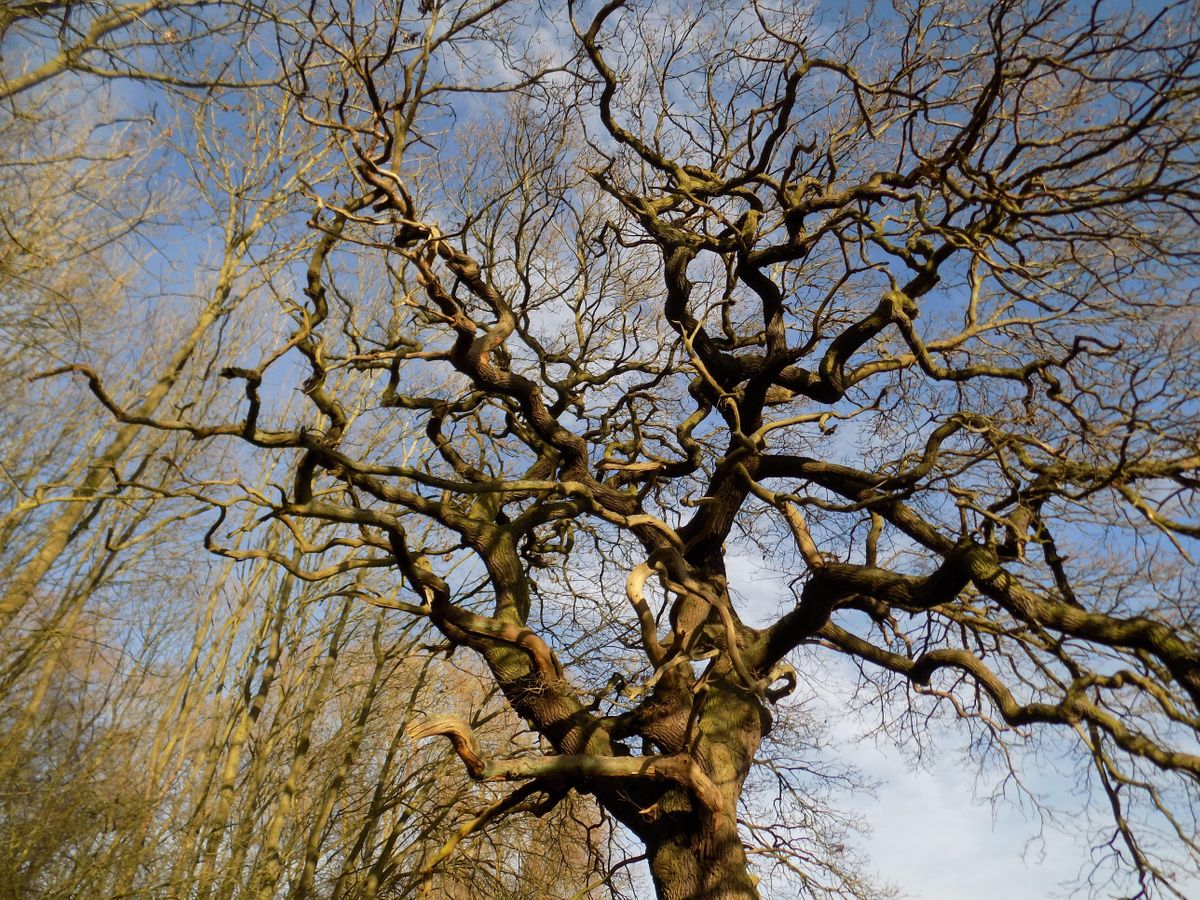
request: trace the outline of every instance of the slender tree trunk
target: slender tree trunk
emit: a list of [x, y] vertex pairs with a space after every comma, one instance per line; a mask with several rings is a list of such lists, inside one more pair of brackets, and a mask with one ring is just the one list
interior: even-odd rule
[[[13, 578], [0, 596], [0, 630], [4, 630], [21, 613], [43, 579], [61, 557], [80, 523], [84, 521], [97, 497], [112, 478], [111, 470], [119, 463], [143, 429], [137, 425], [125, 425], [118, 429], [114, 437], [92, 462], [85, 476], [75, 490], [75, 499], [62, 504], [57, 514], [42, 528], [40, 547]], [[208, 304], [164, 371], [134, 411], [140, 416], [152, 416], [170, 393], [205, 334], [220, 317], [229, 292], [228, 284], [221, 284], [215, 299]]]
[[312, 818], [305, 847], [303, 869], [300, 880], [293, 893], [293, 897], [302, 900], [315, 892], [317, 868], [325, 832], [343, 784], [350, 772], [368, 727], [372, 709], [377, 699], [386, 667], [390, 661], [390, 654], [382, 649], [380, 637], [383, 627], [383, 617], [377, 617], [372, 638], [375, 659], [364, 695], [353, 723], [345, 739], [345, 748], [338, 766], [333, 773], [333, 777], [326, 783], [316, 815]]
[[[282, 652], [283, 634], [294, 582], [294, 578], [284, 573], [274, 599], [275, 603], [266, 637], [268, 641], [267, 654], [257, 688], [249, 703], [241, 708], [230, 736], [215, 805], [207, 826], [208, 832], [203, 849], [203, 859], [197, 882], [199, 896], [206, 896], [214, 878], [222, 843], [228, 836], [229, 820], [233, 809], [243, 751], [260, 718], [276, 680]], [[239, 853], [244, 851], [235, 836], [232, 851], [237, 864], [230, 864], [227, 871], [241, 870]], [[256, 660], [251, 659], [244, 681], [248, 687], [258, 672]], [[261, 753], [258, 762], [266, 757]]]
[[288, 856], [280, 848], [285, 825], [291, 820], [297, 795], [307, 770], [312, 742], [312, 728], [326, 696], [341, 649], [343, 634], [355, 599], [348, 595], [343, 602], [331, 635], [326, 655], [314, 669], [316, 683], [302, 706], [297, 738], [290, 769], [262, 838], [262, 843], [256, 862], [257, 869], [250, 893], [261, 900], [267, 900], [275, 894]]

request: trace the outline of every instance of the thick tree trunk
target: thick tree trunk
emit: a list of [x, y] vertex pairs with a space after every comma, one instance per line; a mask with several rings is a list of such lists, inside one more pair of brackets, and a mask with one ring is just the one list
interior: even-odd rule
[[669, 808], [675, 801], [688, 808], [677, 813], [666, 812], [660, 837], [646, 841], [649, 861], [658, 897], [662, 900], [757, 900], [756, 880], [749, 873], [744, 848], [732, 816], [716, 821], [692, 813], [686, 796], [665, 796], [661, 804]]
[[657, 801], [653, 825], [642, 833], [659, 900], [749, 900], [759, 898], [755, 879], [748, 870], [747, 859], [737, 824], [737, 805], [755, 752], [770, 722], [758, 698], [738, 684], [727, 660], [720, 660], [710, 674], [689, 751], [718, 789], [722, 802], [720, 810], [703, 807], [691, 793], [680, 789], [669, 790]]

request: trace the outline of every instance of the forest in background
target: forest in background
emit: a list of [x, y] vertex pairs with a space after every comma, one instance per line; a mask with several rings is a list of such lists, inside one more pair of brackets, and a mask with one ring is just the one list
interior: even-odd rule
[[[533, 741], [467, 660], [449, 659], [436, 633], [364, 601], [396, 590], [387, 576], [366, 570], [334, 584], [297, 578], [254, 552], [292, 553], [283, 526], [252, 532], [255, 516], [242, 516], [231, 553], [214, 557], [203, 544], [213, 516], [184, 494], [196, 479], [239, 477], [262, 486], [287, 463], [277, 455], [260, 460], [112, 421], [80, 382], [30, 382], [29, 376], [65, 363], [87, 363], [115, 380], [144, 414], [229, 415], [234, 405], [203, 390], [217, 353], [268, 337], [277, 306], [264, 289], [303, 253], [303, 177], [327, 178], [329, 158], [286, 136], [278, 92], [240, 80], [186, 94], [170, 77], [161, 85], [60, 67], [42, 82], [15, 77], [56, 40], [64, 43], [130, 6], [98, 4], [10, 4], [0, 15], [5, 64], [0, 121], [0, 370], [7, 389], [0, 404], [0, 606], [6, 637], [0, 672], [0, 897], [307, 897], [590, 897], [587, 882], [606, 882], [610, 835], [584, 805], [567, 803], [547, 817], [508, 822], [472, 845], [470, 857], [450, 853], [456, 828], [481, 812], [485, 799], [436, 746], [419, 752], [404, 726], [428, 709], [467, 714], [497, 747]], [[225, 39], [230, 58], [252, 53], [250, 9], [232, 6], [206, 14], [189, 4], [147, 3], [111, 39], [139, 63], [168, 46], [173, 28], [188, 30], [180, 49]], [[264, 253], [263, 235], [290, 236], [296, 247]]]

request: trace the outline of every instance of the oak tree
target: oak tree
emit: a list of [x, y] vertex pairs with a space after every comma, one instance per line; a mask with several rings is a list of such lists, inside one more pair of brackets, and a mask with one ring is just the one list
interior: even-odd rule
[[[484, 751], [465, 718], [431, 713], [411, 733], [447, 738], [473, 780], [513, 785], [489, 810], [461, 826], [454, 843], [490, 821], [586, 795], [641, 844], [660, 898], [757, 897], [747, 844], [769, 834], [772, 854], [810, 894], [857, 895], [868, 890], [839, 859], [837, 843], [783, 820], [764, 830], [742, 801], [748, 779], [774, 759], [769, 735], [826, 659], [844, 658], [888, 728], [915, 741], [938, 714], [959, 719], [979, 750], [1016, 767], [1031, 741], [1073, 754], [1111, 816], [1094, 876], [1168, 895], [1195, 864], [1200, 672], [1195, 566], [1200, 419], [1196, 320], [1200, 33], [1190, 3], [1145, 10], [1098, 2], [905, 0], [856, 12], [783, 3], [573, 3], [565, 10], [496, 2], [307, 6], [285, 19], [276, 46], [288, 97], [278, 108], [298, 134], [317, 135], [342, 164], [301, 192], [311, 212], [303, 266], [272, 278], [288, 323], [253, 352], [226, 360], [208, 390], [243, 396], [238, 417], [143, 413], [116, 397], [97, 373], [76, 366], [119, 422], [287, 454], [287, 483], [241, 491], [225, 482], [195, 489], [221, 507], [205, 544], [231, 553], [230, 509], [241, 505], [290, 529], [295, 547], [265, 555], [304, 579], [335, 579], [362, 569], [391, 573], [395, 588], [371, 601], [435, 627], [449, 652], [473, 653], [538, 740], [512, 752]], [[730, 562], [754, 550], [785, 576], [790, 599], [777, 616], [749, 599]], [[387, 435], [423, 433], [415, 447]]]

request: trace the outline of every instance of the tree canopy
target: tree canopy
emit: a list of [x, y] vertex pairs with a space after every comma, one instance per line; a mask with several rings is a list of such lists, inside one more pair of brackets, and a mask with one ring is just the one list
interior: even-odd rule
[[[420, 3], [241, 7], [163, 3], [151, 55], [134, 6], [101, 8], [85, 36], [97, 49], [61, 49], [30, 25], [28, 68], [3, 81], [13, 99], [76, 79], [124, 78], [203, 114], [152, 154], [165, 167], [201, 168], [226, 199], [152, 239], [161, 254], [200, 259], [203, 240], [225, 247], [221, 286], [203, 314], [238, 338], [191, 345], [172, 372], [205, 356], [172, 409], [160, 400], [176, 383], [32, 353], [39, 387], [75, 373], [119, 430], [221, 451], [149, 479], [114, 463], [92, 469], [89, 498], [105, 490], [201, 512], [192, 540], [239, 564], [261, 562], [437, 635], [437, 652], [477, 667], [535, 738], [508, 748], [480, 741], [481, 717], [418, 706], [408, 734], [456, 754], [467, 779], [505, 787], [425, 865], [425, 876], [494, 822], [588, 798], [603, 821], [637, 846], [662, 899], [759, 897], [763, 877], [806, 895], [869, 896], [877, 889], [847, 855], [835, 809], [841, 770], [804, 771], [805, 709], [833, 665], [890, 737], [922, 750], [951, 722], [1016, 784], [1041, 755], [1070, 760], [1085, 794], [1108, 815], [1082, 876], [1096, 891], [1178, 896], [1197, 864], [1200, 680], [1196, 563], [1200, 477], [1200, 246], [1200, 36], [1194, 4], [896, 2], [888, 8], [756, 3]], [[19, 615], [43, 572], [36, 567], [5, 596], [6, 623]], [[744, 582], [753, 565], [778, 577], [779, 598]], [[22, 15], [68, 19], [68, 6], [41, 5]]]

